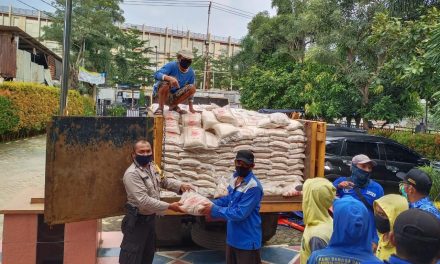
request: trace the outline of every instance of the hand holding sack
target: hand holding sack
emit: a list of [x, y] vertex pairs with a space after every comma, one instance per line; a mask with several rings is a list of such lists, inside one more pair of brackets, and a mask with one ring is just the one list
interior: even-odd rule
[[181, 204], [180, 208], [181, 208], [183, 212], [191, 215], [200, 216], [204, 214], [202, 212], [205, 207], [205, 204], [210, 203], [212, 203], [209, 199], [195, 192], [184, 192], [181, 197], [179, 204]]

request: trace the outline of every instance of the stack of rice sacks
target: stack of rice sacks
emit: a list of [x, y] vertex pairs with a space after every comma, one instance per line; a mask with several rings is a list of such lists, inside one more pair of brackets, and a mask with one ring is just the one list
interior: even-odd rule
[[194, 114], [190, 113], [181, 115], [173, 111], [164, 110], [165, 136], [163, 159], [164, 171], [165, 176], [188, 182], [197, 187], [200, 194], [212, 198], [221, 179], [229, 179], [234, 170], [234, 159], [237, 151], [243, 149], [251, 149], [255, 156], [255, 164], [254, 173], [262, 183], [265, 195], [282, 195], [286, 190], [303, 181], [303, 175], [306, 139], [302, 123], [290, 119], [283, 113], [263, 114], [253, 111], [208, 105], [199, 105], [196, 109], [203, 112]]

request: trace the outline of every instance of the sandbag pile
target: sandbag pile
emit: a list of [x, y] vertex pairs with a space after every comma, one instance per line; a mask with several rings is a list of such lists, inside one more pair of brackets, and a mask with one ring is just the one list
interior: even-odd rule
[[229, 179], [234, 170], [234, 159], [237, 151], [244, 149], [249, 149], [253, 151], [255, 156], [255, 164], [254, 173], [261, 182], [266, 195], [281, 195], [286, 192], [286, 188], [303, 180], [304, 154], [306, 140], [302, 123], [290, 119], [283, 113], [263, 114], [253, 111], [208, 105], [196, 106], [201, 113], [179, 115], [172, 111], [164, 110], [165, 126], [165, 135], [163, 159], [165, 175], [196, 185], [200, 194], [207, 197], [220, 196], [219, 190], [217, 183], [225, 184], [224, 178]]

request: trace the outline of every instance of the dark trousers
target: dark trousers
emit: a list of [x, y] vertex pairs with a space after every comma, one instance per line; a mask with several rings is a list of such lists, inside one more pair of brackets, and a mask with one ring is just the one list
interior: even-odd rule
[[153, 262], [155, 250], [156, 250], [155, 239], [156, 241], [155, 232], [155, 215], [151, 215], [147, 216], [139, 215], [133, 228], [128, 227], [127, 225], [130, 215], [126, 215], [122, 221], [121, 229], [123, 234], [123, 239], [121, 245], [121, 249], [119, 257], [119, 264], [148, 264]]
[[254, 250], [244, 250], [235, 248], [228, 245], [227, 244], [226, 253], [226, 263], [229, 264], [260, 264], [261, 260], [260, 249]]

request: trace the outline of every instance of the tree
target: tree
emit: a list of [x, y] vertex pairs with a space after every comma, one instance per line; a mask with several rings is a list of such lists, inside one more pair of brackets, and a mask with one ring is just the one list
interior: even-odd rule
[[[121, 84], [135, 85], [140, 84], [145, 84], [149, 81], [152, 82], [153, 69], [152, 69], [153, 65], [147, 55], [152, 52], [151, 48], [147, 47], [147, 41], [139, 39], [140, 32], [137, 30], [131, 29], [122, 33], [117, 40], [119, 44], [118, 50], [114, 56], [115, 66], [115, 72], [114, 81]], [[147, 80], [149, 76], [150, 80]]]
[[[121, 32], [115, 24], [124, 22], [122, 11], [119, 6], [122, 0], [84, 0], [80, 1], [73, 1], [72, 6], [72, 12], [71, 49], [70, 78], [69, 82], [71, 87], [78, 88], [78, 69], [80, 65], [84, 65], [89, 70], [108, 73], [108, 75], [112, 76], [112, 55], [111, 50], [117, 46], [116, 40]], [[48, 40], [57, 41], [62, 44], [63, 35], [64, 19], [65, 1], [61, 0], [56, 0], [52, 2], [56, 9], [53, 22], [50, 26], [44, 28], [44, 32], [43, 39]]]

